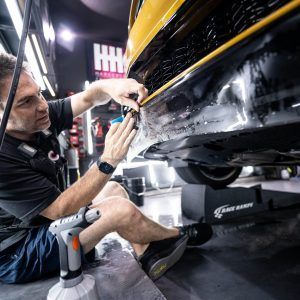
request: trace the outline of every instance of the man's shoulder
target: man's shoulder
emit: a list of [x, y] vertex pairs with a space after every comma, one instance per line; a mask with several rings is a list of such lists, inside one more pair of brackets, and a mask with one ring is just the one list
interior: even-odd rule
[[49, 112], [51, 114], [60, 114], [62, 110], [67, 109], [65, 108], [68, 104], [69, 101], [70, 103], [70, 98], [63, 98], [59, 99], [55, 99], [46, 101], [48, 102]]
[[71, 103], [71, 99], [69, 98], [65, 98], [61, 99], [48, 101], [49, 111], [49, 115], [53, 130], [55, 127], [55, 130], [59, 135], [62, 130], [69, 129], [72, 127], [73, 119], [73, 115]]
[[23, 158], [22, 154], [18, 150], [18, 148], [22, 142], [6, 134], [4, 140], [3, 138], [3, 143], [0, 152], [0, 163], [3, 162], [13, 162], [17, 159], [21, 159]]
[[7, 135], [3, 141], [2, 147], [0, 151], [0, 184], [2, 189], [5, 185], [10, 185], [12, 180], [19, 177], [22, 173], [24, 179], [28, 174], [32, 174], [32, 170], [29, 162], [30, 158], [23, 154], [18, 148], [23, 142], [13, 138], [7, 138]]
[[67, 98], [62, 98], [49, 100], [47, 101], [50, 108], [55, 109], [58, 107], [62, 106], [66, 103], [71, 101], [71, 98], [69, 97], [65, 97]]

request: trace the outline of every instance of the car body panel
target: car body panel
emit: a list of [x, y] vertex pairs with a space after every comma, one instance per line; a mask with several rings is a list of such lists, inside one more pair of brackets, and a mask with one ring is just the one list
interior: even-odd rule
[[[299, 39], [295, 39], [300, 29], [299, 13], [300, 1], [296, 0], [287, 4], [218, 48], [160, 88], [142, 102], [138, 133], [130, 150], [129, 159], [146, 149], [145, 157], [182, 163], [187, 162], [215, 166], [237, 166], [254, 164], [277, 163], [290, 161], [299, 162], [300, 138], [295, 137], [293, 133], [288, 134], [279, 128], [299, 128], [300, 84], [300, 76], [297, 72], [300, 66]], [[278, 132], [278, 137], [274, 136], [274, 130]]]
[[[130, 29], [130, 33], [128, 39], [125, 57], [126, 57], [126, 66], [130, 67], [132, 64], [141, 53], [144, 49], [155, 36], [170, 20], [178, 10], [185, 1], [186, 0], [145, 0], [138, 14], [138, 17]], [[133, 23], [134, 14], [133, 12], [137, 6], [136, 1], [132, 3], [131, 15], [130, 18], [130, 23]]]
[[[220, 55], [229, 49], [236, 44], [241, 42], [277, 20], [281, 18], [285, 15], [299, 7], [300, 7], [300, 0], [293, 0], [264, 19], [243, 32], [232, 39], [206, 56], [177, 76], [171, 80], [148, 97], [142, 101], [141, 106], [148, 102], [162, 92], [188, 74], [206, 63]], [[134, 40], [134, 36], [130, 35], [129, 39]], [[145, 47], [145, 44], [142, 45]]]

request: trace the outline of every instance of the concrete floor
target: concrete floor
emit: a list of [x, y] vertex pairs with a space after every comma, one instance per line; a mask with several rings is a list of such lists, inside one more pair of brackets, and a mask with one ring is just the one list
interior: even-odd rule
[[[100, 260], [86, 267], [85, 272], [92, 274], [97, 278], [98, 289], [101, 299], [126, 299], [130, 300], [155, 299], [185, 300], [204, 299], [208, 300], [241, 299], [269, 300], [274, 299], [299, 299], [300, 289], [300, 207], [293, 207], [282, 211], [268, 212], [241, 218], [222, 224], [213, 226], [214, 232], [213, 238], [203, 246], [188, 248], [180, 261], [161, 278], [154, 283], [145, 275], [131, 255], [129, 244], [115, 234], [108, 235], [97, 247]], [[170, 190], [151, 191], [146, 193], [144, 205], [141, 209], [147, 215], [167, 226], [173, 226], [193, 222], [181, 215], [181, 188], [174, 188]], [[0, 285], [0, 299], [45, 299], [49, 288], [58, 281], [58, 276], [28, 284], [20, 285]], [[264, 183], [264, 188], [300, 192], [298, 179], [289, 181], [276, 181]], [[252, 184], [250, 179], [243, 179], [235, 184], [245, 186], [258, 184], [256, 179]]]
[[[260, 300], [299, 299], [300, 287], [300, 206], [289, 209], [260, 213], [253, 216], [248, 216], [213, 226], [214, 232], [213, 238], [204, 245], [187, 249], [181, 260], [159, 280], [154, 282], [167, 299], [185, 300], [204, 299], [214, 300], [235, 299]], [[165, 224], [181, 224], [182, 218], [185, 224], [193, 221], [180, 216], [180, 189], [174, 189], [171, 193], [161, 194], [153, 192], [148, 194], [143, 209], [147, 213]], [[233, 186], [241, 186], [248, 187], [261, 183], [264, 189], [280, 191], [299, 192], [299, 179], [294, 179], [287, 181], [264, 181], [249, 179], [240, 179]]]

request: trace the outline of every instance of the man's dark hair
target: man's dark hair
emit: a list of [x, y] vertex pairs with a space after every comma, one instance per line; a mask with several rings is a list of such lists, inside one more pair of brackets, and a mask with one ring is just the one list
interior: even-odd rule
[[[10, 54], [8, 54], [4, 52], [0, 52], [0, 109], [3, 109], [3, 103], [2, 94], [1, 92], [4, 86], [6, 78], [13, 75], [13, 74], [17, 59], [16, 57]], [[22, 71], [25, 71], [30, 72], [28, 64], [24, 62], [22, 66]]]

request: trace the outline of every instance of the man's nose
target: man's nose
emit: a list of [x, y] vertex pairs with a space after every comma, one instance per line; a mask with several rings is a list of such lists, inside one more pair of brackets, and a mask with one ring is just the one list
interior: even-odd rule
[[42, 98], [39, 100], [39, 102], [37, 108], [39, 111], [43, 111], [48, 110], [48, 105], [46, 100]]

